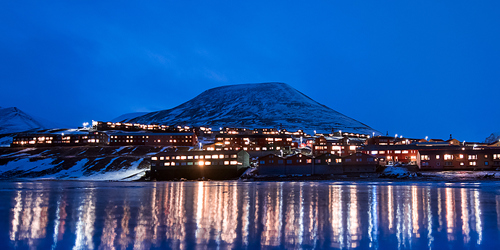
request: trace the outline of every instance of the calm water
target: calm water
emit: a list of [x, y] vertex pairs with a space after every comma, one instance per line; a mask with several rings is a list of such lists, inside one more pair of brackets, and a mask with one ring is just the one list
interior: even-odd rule
[[259, 248], [305, 248], [444, 249], [497, 249], [500, 241], [500, 188], [494, 183], [470, 184], [420, 183], [390, 184], [386, 183], [286, 182], [178, 182], [136, 183], [48, 181], [44, 182], [0, 182], [1, 205], [0, 210], [0, 244], [8, 248], [65, 249], [132, 249], [169, 248], [173, 249], [238, 248], [252, 249]]

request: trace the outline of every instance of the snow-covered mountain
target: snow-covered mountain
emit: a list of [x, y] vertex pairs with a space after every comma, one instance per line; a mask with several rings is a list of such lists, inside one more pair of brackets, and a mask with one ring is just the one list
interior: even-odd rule
[[0, 134], [4, 134], [20, 132], [47, 128], [46, 126], [36, 119], [15, 107], [10, 107], [8, 108], [0, 108]]
[[149, 112], [133, 112], [135, 113], [130, 113], [124, 114], [111, 120], [111, 122], [121, 122], [133, 119], [144, 115], [148, 113]]
[[494, 143], [499, 141], [500, 139], [500, 132], [496, 132], [498, 133], [492, 133], [490, 136], [485, 139], [485, 143]]
[[319, 132], [343, 131], [370, 134], [374, 132], [379, 134], [379, 132], [364, 124], [315, 101], [292, 87], [284, 83], [260, 83], [258, 84], [245, 84], [224, 86], [210, 89], [205, 91], [196, 97], [176, 107], [171, 109], [148, 113], [142, 116], [128, 120], [130, 122], [136, 122], [146, 124], [155, 123], [173, 125], [208, 126], [216, 128], [223, 127], [270, 128], [270, 127], [279, 128], [280, 124], [287, 130], [303, 129], [310, 133], [315, 130]]

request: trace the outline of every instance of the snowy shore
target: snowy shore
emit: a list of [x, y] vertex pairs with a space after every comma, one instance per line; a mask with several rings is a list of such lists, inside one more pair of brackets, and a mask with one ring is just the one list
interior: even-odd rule
[[241, 180], [246, 181], [328, 181], [351, 182], [388, 182], [386, 181], [395, 182], [470, 182], [500, 182], [500, 171], [434, 171], [412, 172], [403, 167], [398, 167], [390, 166], [380, 173], [372, 173], [362, 174], [358, 176], [340, 175], [298, 175], [268, 176], [258, 175], [256, 169], [250, 170], [241, 177]]

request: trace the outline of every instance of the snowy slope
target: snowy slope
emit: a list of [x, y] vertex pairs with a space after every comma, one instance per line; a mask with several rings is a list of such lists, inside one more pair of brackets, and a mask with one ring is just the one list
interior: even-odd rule
[[266, 128], [272, 127], [277, 128], [282, 124], [285, 129], [289, 130], [304, 129], [307, 133], [316, 130], [320, 132], [328, 132], [341, 130], [348, 132], [356, 132], [370, 134], [377, 131], [364, 124], [315, 101], [285, 83], [261, 83], [257, 84], [247, 84], [223, 86], [207, 90], [196, 97], [172, 109], [153, 112], [127, 121], [149, 124], [156, 123], [171, 125], [187, 125], [196, 126], [227, 127]]
[[134, 147], [73, 147], [69, 148], [65, 147], [39, 148], [0, 148], [0, 179], [57, 179], [68, 180], [72, 179], [83, 180], [134, 180], [139, 179], [150, 166], [150, 155], [157, 153], [167, 148], [157, 147], [138, 146]]
[[133, 112], [135, 113], [130, 113], [124, 114], [111, 120], [111, 122], [121, 122], [133, 119], [144, 115], [148, 113], [149, 112]]
[[0, 108], [0, 134], [6, 134], [10, 133], [21, 132], [31, 130], [42, 129], [46, 128], [44, 125], [29, 115], [15, 107], [8, 108]]
[[500, 132], [496, 132], [498, 133], [492, 133], [490, 136], [485, 139], [485, 143], [494, 143], [499, 141], [500, 139]]

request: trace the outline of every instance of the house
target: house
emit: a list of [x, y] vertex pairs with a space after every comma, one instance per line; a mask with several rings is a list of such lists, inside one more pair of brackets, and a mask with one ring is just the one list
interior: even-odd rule
[[269, 154], [258, 158], [258, 171], [260, 175], [283, 175], [287, 174], [286, 170], [286, 166], [285, 159], [286, 158], [278, 156], [274, 154]]
[[342, 163], [342, 159], [339, 155], [329, 153], [325, 153], [314, 158], [313, 161], [313, 174], [319, 175], [326, 174], [342, 174], [343, 172]]
[[426, 141], [425, 139], [406, 138], [400, 137], [380, 136], [379, 136], [378, 136], [367, 139], [365, 143], [367, 145], [378, 145], [382, 146], [393, 145], [406, 145], [411, 144], [415, 142], [419, 142]]
[[239, 177], [249, 165], [249, 154], [243, 150], [237, 151], [226, 151], [222, 152], [212, 151], [180, 151], [159, 153], [151, 157], [151, 178], [158, 180], [168, 180], [184, 178], [189, 179], [196, 179], [204, 177], [210, 179], [229, 179]]
[[302, 154], [297, 154], [286, 157], [281, 157], [271, 154], [264, 156], [259, 158], [259, 166], [258, 170], [260, 175], [301, 175], [312, 174], [313, 172], [312, 165], [313, 167], [313, 158]]
[[342, 157], [342, 162], [343, 172], [348, 174], [351, 173], [372, 173], [376, 172], [377, 168], [379, 165], [378, 159], [374, 156], [358, 152], [348, 156]]
[[361, 148], [360, 152], [371, 155], [379, 159], [381, 159], [380, 164], [383, 165], [390, 163], [397, 163], [397, 162], [405, 164], [410, 164], [414, 163], [416, 164], [418, 152], [419, 147], [415, 144], [411, 144], [409, 145], [368, 145]]
[[312, 145], [312, 153], [316, 156], [327, 153], [334, 154], [341, 156], [345, 156], [357, 152], [358, 148], [364, 144], [364, 140], [360, 140], [359, 138], [350, 138], [346, 136], [342, 138], [332, 139], [333, 138], [328, 139], [323, 136], [318, 136], [320, 137], [315, 138], [314, 142]]
[[419, 150], [418, 160], [417, 164], [421, 170], [493, 170], [500, 167], [500, 148], [476, 147], [467, 147], [453, 146], [455, 147], [428, 149], [423, 149]]
[[259, 175], [309, 175], [342, 174], [343, 172], [341, 157], [334, 154], [327, 153], [316, 157], [311, 157], [301, 154], [297, 154], [286, 157], [282, 157], [272, 154], [261, 157], [258, 160]]

